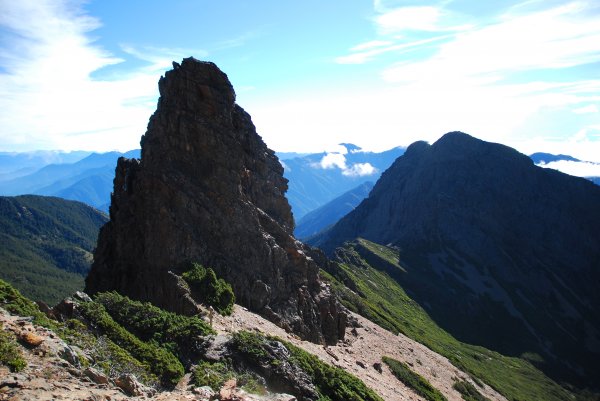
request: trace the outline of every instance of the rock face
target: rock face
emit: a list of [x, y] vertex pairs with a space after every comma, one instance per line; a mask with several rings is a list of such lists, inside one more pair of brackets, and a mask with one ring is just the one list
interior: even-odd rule
[[86, 293], [113, 290], [137, 299], [147, 300], [167, 309], [181, 313], [196, 313], [195, 305], [178, 275], [183, 262], [196, 261], [214, 269], [217, 274], [232, 284], [238, 302], [302, 337], [317, 342], [334, 342], [344, 337], [345, 313], [318, 276], [318, 265], [305, 254], [305, 246], [291, 236], [294, 224], [290, 207], [284, 195], [287, 189], [282, 167], [272, 150], [268, 149], [256, 131], [249, 115], [235, 103], [235, 93], [226, 75], [213, 64], [188, 58], [159, 80], [160, 97], [157, 109], [149, 121], [147, 132], [142, 138], [142, 160], [120, 158], [117, 166], [109, 221], [101, 230], [91, 272], [86, 280]]
[[394, 276], [406, 291], [426, 309], [436, 322], [460, 339], [512, 355], [539, 354], [531, 359], [554, 378], [590, 385], [600, 382], [600, 374], [596, 364], [600, 353], [600, 188], [587, 180], [534, 166], [529, 158], [508, 147], [482, 141], [459, 132], [448, 133], [432, 145], [422, 142], [413, 143], [382, 176], [366, 199], [315, 243], [330, 252], [346, 241], [361, 237], [383, 245], [391, 244], [400, 250], [400, 263], [407, 271]]

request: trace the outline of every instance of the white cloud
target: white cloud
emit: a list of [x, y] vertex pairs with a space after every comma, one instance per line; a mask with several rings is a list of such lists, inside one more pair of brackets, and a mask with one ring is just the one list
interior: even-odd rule
[[600, 111], [596, 105], [594, 104], [589, 104], [591, 105], [584, 106], [573, 110], [574, 113], [579, 114], [586, 114], [599, 113]]
[[391, 33], [406, 30], [415, 30], [434, 31], [438, 30], [438, 22], [440, 19], [441, 13], [440, 8], [428, 6], [422, 6], [420, 7], [403, 7], [392, 10], [377, 16], [375, 20], [377, 25], [383, 33]]
[[[359, 51], [349, 55], [337, 57], [335, 60], [337, 64], [362, 64], [373, 59], [376, 56], [386, 53], [394, 52], [397, 55], [413, 50], [419, 49], [424, 45], [443, 40], [449, 37], [448, 35], [441, 35], [436, 37], [420, 40], [388, 45], [382, 45], [375, 48], [371, 48], [370, 50]], [[353, 51], [356, 50], [356, 46], [349, 50]]]
[[346, 169], [342, 173], [343, 175], [353, 177], [358, 177], [372, 175], [376, 173], [378, 170], [369, 163], [357, 163]]
[[350, 49], [352, 51], [359, 51], [370, 50], [374, 48], [385, 47], [393, 44], [393, 42], [391, 41], [374, 40], [372, 41], [366, 42], [355, 46]]
[[600, 177], [600, 163], [584, 162], [585, 161], [580, 162], [562, 160], [543, 164], [539, 164], [540, 167], [555, 169], [570, 175], [581, 177]]
[[[394, 42], [388, 45], [361, 50], [351, 49], [349, 54], [335, 59], [339, 63], [364, 64], [370, 62], [379, 68], [385, 84], [352, 93], [323, 94], [314, 108], [335, 104], [336, 110], [326, 115], [316, 111], [310, 114], [315, 124], [343, 133], [345, 141], [361, 142], [360, 136], [367, 132], [369, 140], [365, 145], [370, 149], [406, 145], [417, 139], [434, 141], [449, 130], [461, 130], [485, 140], [503, 143], [521, 150], [567, 153], [582, 159], [600, 161], [600, 138], [594, 127], [600, 124], [594, 105], [600, 101], [600, 81], [589, 65], [600, 62], [600, 25], [598, 21], [598, 8], [591, 2], [546, 3], [541, 1], [533, 2], [526, 7], [514, 7], [503, 13], [478, 19], [479, 25], [469, 25], [469, 20], [451, 11], [452, 2], [443, 2], [443, 8], [428, 2], [426, 7], [437, 7], [437, 11], [408, 9], [416, 15], [421, 11], [422, 17], [406, 23], [398, 1], [375, 0], [375, 13], [390, 16], [387, 32], [376, 18], [373, 23], [378, 33], [372, 40]], [[303, 127], [303, 133], [317, 127]], [[429, 32], [409, 30], [418, 27]], [[583, 140], [577, 139], [577, 133], [585, 136]], [[413, 46], [399, 47], [407, 43]]]
[[176, 51], [167, 52], [162, 49], [137, 53], [131, 48], [126, 48], [133, 55], [143, 58], [151, 64], [132, 73], [123, 73], [113, 79], [93, 79], [90, 75], [104, 68], [125, 62], [102, 49], [91, 38], [91, 33], [100, 26], [100, 21], [85, 14], [82, 8], [84, 1], [54, 0], [0, 0], [0, 27], [10, 40], [0, 41], [0, 137], [4, 149], [28, 150], [33, 146], [46, 149], [125, 150], [139, 147], [139, 139], [145, 131], [148, 119], [155, 107], [158, 95], [157, 82], [166, 65], [172, 61], [152, 54], [164, 53], [170, 58]]
[[341, 145], [337, 145], [339, 149], [343, 149], [343, 152], [332, 152], [328, 153], [322, 158], [320, 162], [312, 164], [312, 168], [330, 169], [337, 168], [341, 170], [343, 175], [351, 177], [361, 177], [375, 174], [378, 170], [369, 163], [356, 163], [349, 166], [348, 167], [345, 155], [348, 151], [347, 148]]
[[323, 169], [329, 169], [337, 167], [338, 168], [344, 170], [346, 169], [346, 162], [344, 154], [338, 153], [327, 153], [322, 159], [318, 165]]
[[172, 61], [179, 61], [193, 53], [197, 57], [204, 58], [208, 56], [208, 52], [204, 50], [200, 49], [168, 48], [164, 48], [149, 46], [139, 48], [126, 44], [121, 44], [120, 47], [124, 52], [133, 56], [140, 60], [146, 61], [151, 64], [144, 70], [151, 71], [163, 71], [166, 69], [170, 69], [172, 65]]
[[441, 6], [436, 5], [434, 6], [406, 6], [394, 8], [381, 8], [379, 15], [375, 17], [375, 23], [380, 34], [384, 35], [408, 32], [418, 32], [463, 31], [472, 28], [472, 25], [464, 22], [465, 17]]
[[505, 15], [496, 23], [456, 35], [454, 40], [440, 45], [439, 50], [435, 56], [416, 62], [402, 63], [385, 71], [384, 78], [391, 82], [413, 82], [419, 79], [434, 79], [439, 82], [460, 79], [490, 78], [493, 82], [513, 72], [541, 69], [566, 68], [599, 60], [598, 47], [600, 40], [600, 27], [597, 20], [586, 16], [586, 10], [578, 3], [571, 3], [566, 5], [525, 15]]

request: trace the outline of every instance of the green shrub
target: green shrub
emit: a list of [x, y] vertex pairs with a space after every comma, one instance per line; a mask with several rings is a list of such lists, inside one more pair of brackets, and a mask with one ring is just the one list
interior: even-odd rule
[[200, 264], [196, 263], [192, 263], [182, 275], [183, 279], [188, 283], [192, 292], [192, 296], [201, 302], [210, 305], [218, 312], [223, 315], [230, 315], [233, 310], [233, 306], [235, 302], [235, 297], [231, 285], [224, 280], [217, 277], [212, 268], [206, 268]]
[[483, 396], [476, 388], [474, 385], [469, 382], [465, 381], [457, 381], [453, 384], [453, 388], [461, 394], [462, 398], [466, 401], [490, 401], [488, 397]]
[[101, 370], [111, 378], [115, 378], [123, 374], [132, 374], [138, 378], [143, 384], [155, 387], [158, 383], [158, 379], [155, 375], [151, 373], [150, 368], [147, 364], [143, 364], [124, 349], [116, 344], [104, 335], [94, 336], [85, 323], [77, 319], [69, 319], [59, 328], [58, 335], [71, 345], [75, 345], [80, 348], [86, 350], [86, 354], [94, 361], [91, 363], [85, 358], [81, 358], [81, 362], [84, 367], [90, 365]]
[[198, 349], [203, 337], [215, 333], [213, 329], [199, 317], [189, 317], [165, 311], [151, 304], [132, 300], [115, 292], [97, 294], [94, 300], [102, 305], [115, 321], [144, 341], [153, 341], [175, 353], [183, 360], [190, 351]]
[[233, 342], [235, 349], [257, 364], [268, 363], [275, 365], [282, 362], [276, 359], [266, 360], [271, 357], [265, 348], [267, 341], [278, 341], [284, 345], [290, 353], [290, 362], [305, 372], [311, 379], [321, 397], [319, 401], [383, 401], [379, 396], [358, 379], [342, 369], [334, 367], [323, 362], [315, 356], [306, 352], [299, 348], [276, 337], [265, 337], [260, 334], [244, 331], [233, 334]]
[[303, 350], [289, 343], [282, 341], [292, 355], [291, 360], [309, 375], [312, 379], [319, 392], [324, 396], [323, 400], [340, 401], [384, 401], [374, 391], [369, 388], [359, 379], [342, 369], [327, 364], [314, 355], [310, 354]]
[[208, 386], [217, 391], [221, 388], [226, 381], [236, 376], [234, 372], [226, 363], [219, 362], [213, 363], [203, 361], [194, 368], [192, 378], [194, 385], [198, 387], [204, 386]]
[[430, 401], [447, 401], [446, 397], [431, 385], [427, 380], [410, 369], [408, 365], [404, 363], [385, 356], [382, 359], [389, 367], [394, 375], [407, 386], [411, 388], [419, 395]]
[[95, 302], [80, 303], [80, 309], [83, 316], [87, 319], [116, 344], [126, 350], [134, 357], [143, 363], [148, 365], [153, 373], [160, 377], [161, 383], [166, 386], [174, 386], [184, 374], [184, 368], [178, 359], [170, 352], [152, 343], [145, 343], [117, 323], [112, 318], [106, 310], [103, 305]]
[[0, 329], [0, 363], [8, 367], [13, 372], [18, 372], [24, 369], [27, 365], [27, 364], [15, 340], [15, 336], [10, 333]]
[[221, 388], [226, 381], [232, 378], [236, 379], [237, 386], [250, 393], [262, 395], [266, 395], [267, 391], [263, 379], [259, 377], [255, 374], [247, 371], [243, 372], [238, 372], [231, 366], [231, 361], [227, 359], [222, 362], [217, 362], [213, 363], [205, 361], [200, 362], [193, 370], [192, 375], [192, 381], [195, 386], [199, 387], [204, 386], [208, 386], [217, 391]]
[[232, 337], [234, 347], [243, 354], [250, 357], [250, 359], [257, 361], [267, 357], [268, 355], [264, 348], [266, 338], [258, 333], [254, 333], [242, 330], [234, 333]]
[[0, 279], [0, 306], [13, 314], [25, 317], [33, 317], [33, 323], [39, 325], [49, 328], [53, 328], [57, 325], [45, 316], [46, 315], [41, 312], [36, 304], [22, 295], [19, 291], [6, 282]]

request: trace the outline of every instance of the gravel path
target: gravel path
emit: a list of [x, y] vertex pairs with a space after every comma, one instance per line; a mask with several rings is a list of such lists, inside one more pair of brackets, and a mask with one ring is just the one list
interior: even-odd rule
[[[226, 317], [216, 316], [213, 323], [214, 328], [221, 333], [229, 333], [240, 330], [259, 331], [265, 334], [277, 336], [288, 341], [317, 356], [322, 360], [333, 365], [343, 368], [358, 377], [387, 401], [424, 400], [394, 377], [386, 365], [382, 363], [382, 373], [378, 372], [373, 365], [380, 362], [383, 355], [408, 363], [414, 371], [424, 377], [436, 388], [444, 394], [449, 401], [462, 401], [461, 395], [452, 388], [455, 377], [475, 384], [467, 374], [457, 369], [444, 357], [432, 351], [428, 348], [401, 334], [395, 335], [359, 315], [353, 314], [361, 326], [354, 331], [347, 329], [345, 341], [335, 346], [326, 347], [301, 340], [268, 321], [236, 304], [233, 315]], [[480, 392], [491, 400], [507, 400], [487, 385], [483, 389], [476, 386]]]

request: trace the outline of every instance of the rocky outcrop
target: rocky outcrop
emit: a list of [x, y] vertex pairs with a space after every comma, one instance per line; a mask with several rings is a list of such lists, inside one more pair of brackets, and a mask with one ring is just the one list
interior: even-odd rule
[[591, 385], [600, 382], [597, 360], [600, 356], [600, 294], [600, 188], [586, 180], [535, 166], [528, 157], [506, 146], [485, 142], [457, 131], [445, 135], [432, 145], [422, 142], [413, 143], [382, 176], [366, 199], [316, 242], [330, 253], [346, 241], [361, 237], [380, 244], [396, 246], [404, 273], [369, 258], [369, 252], [362, 255], [370, 263], [388, 272], [395, 270], [394, 277], [411, 296], [423, 306], [436, 322], [461, 340], [517, 356], [527, 353], [538, 353], [534, 361], [553, 377], [579, 384]]
[[273, 151], [268, 149], [256, 131], [249, 115], [235, 103], [235, 93], [226, 75], [213, 64], [187, 58], [159, 80], [160, 97], [157, 109], [149, 121], [147, 132], [142, 138], [142, 159], [118, 159], [110, 210], [110, 221], [101, 230], [91, 272], [86, 280], [86, 293], [114, 290], [134, 298], [149, 301], [167, 309], [182, 313], [195, 313], [195, 305], [184, 285], [178, 278], [183, 262], [196, 261], [214, 269], [217, 274], [232, 284], [238, 302], [302, 337], [317, 342], [334, 342], [344, 336], [345, 314], [318, 275], [318, 266], [305, 252], [305, 247], [292, 236], [294, 224], [289, 204], [284, 195], [287, 189], [287, 181], [283, 176], [283, 169]]

